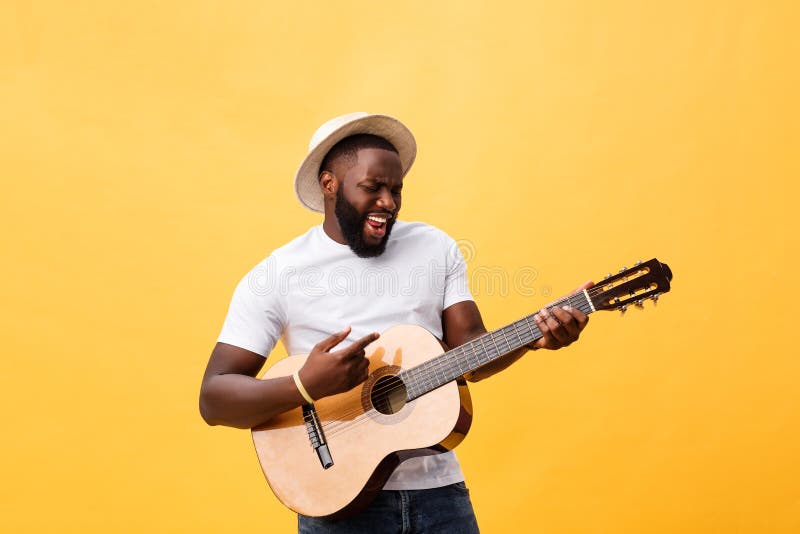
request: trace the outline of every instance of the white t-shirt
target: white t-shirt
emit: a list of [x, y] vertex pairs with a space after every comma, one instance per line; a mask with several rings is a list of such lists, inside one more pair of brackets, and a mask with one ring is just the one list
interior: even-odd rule
[[[440, 230], [425, 224], [396, 221], [384, 253], [374, 258], [358, 258], [348, 246], [334, 242], [319, 225], [275, 251], [247, 274], [237, 286], [218, 341], [243, 348], [266, 357], [281, 338], [289, 354], [308, 354], [319, 341], [351, 324], [352, 332], [339, 346], [344, 346], [372, 332], [382, 332], [397, 324], [417, 324], [442, 339], [442, 311], [457, 302], [473, 299], [467, 285], [465, 262], [454, 240]], [[383, 489], [426, 489], [463, 481], [463, 476], [454, 452], [408, 459], [397, 467]]]

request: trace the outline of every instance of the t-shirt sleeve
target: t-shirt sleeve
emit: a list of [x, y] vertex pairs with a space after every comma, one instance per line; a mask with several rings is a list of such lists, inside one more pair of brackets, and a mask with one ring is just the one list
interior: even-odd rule
[[263, 264], [254, 269], [241, 280], [235, 290], [218, 341], [224, 343], [236, 346], [267, 357], [274, 347], [281, 335], [285, 322], [285, 314], [281, 304], [277, 286], [268, 288], [260, 281]]
[[467, 267], [463, 256], [456, 242], [450, 237], [445, 235], [447, 248], [446, 255], [446, 269], [444, 293], [443, 309], [462, 301], [474, 300], [468, 286], [467, 277]]

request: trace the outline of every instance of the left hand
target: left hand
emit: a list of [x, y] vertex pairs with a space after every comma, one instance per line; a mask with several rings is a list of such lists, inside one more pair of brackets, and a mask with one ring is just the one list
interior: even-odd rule
[[[568, 346], [579, 338], [581, 332], [586, 326], [588, 322], [588, 316], [578, 309], [570, 306], [544, 308], [533, 317], [543, 336], [528, 347], [536, 349], [542, 348], [554, 350]], [[573, 294], [580, 292], [593, 286], [594, 282], [587, 282], [574, 291]]]

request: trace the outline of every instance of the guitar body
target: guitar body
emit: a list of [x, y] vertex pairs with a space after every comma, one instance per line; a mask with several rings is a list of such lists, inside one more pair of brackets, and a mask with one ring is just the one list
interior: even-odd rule
[[[399, 396], [388, 398], [385, 392], [397, 388], [399, 381], [390, 377], [442, 354], [442, 343], [420, 326], [402, 325], [390, 329], [364, 350], [370, 363], [368, 380], [347, 392], [324, 398], [314, 403], [333, 462], [331, 467], [324, 469], [310, 440], [302, 409], [298, 408], [279, 415], [252, 431], [255, 448], [264, 473], [273, 492], [286, 506], [303, 515], [341, 517], [353, 514], [368, 504], [400, 462], [410, 457], [446, 452], [462, 441], [471, 425], [472, 408], [468, 389], [463, 381], [452, 381], [409, 402], [405, 402], [405, 391]], [[290, 375], [303, 366], [308, 355], [296, 355], [280, 360], [263, 374], [265, 379]]]

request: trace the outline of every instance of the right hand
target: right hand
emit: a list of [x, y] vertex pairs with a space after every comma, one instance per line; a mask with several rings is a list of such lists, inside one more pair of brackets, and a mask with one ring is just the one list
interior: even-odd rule
[[369, 361], [365, 356], [365, 347], [379, 337], [379, 333], [372, 333], [356, 341], [343, 349], [331, 352], [331, 350], [349, 335], [352, 328], [348, 327], [344, 330], [332, 335], [315, 345], [299, 373], [299, 377], [303, 385], [311, 397], [316, 400], [328, 396], [347, 391], [366, 380], [368, 376]]

